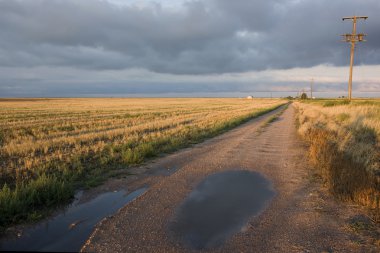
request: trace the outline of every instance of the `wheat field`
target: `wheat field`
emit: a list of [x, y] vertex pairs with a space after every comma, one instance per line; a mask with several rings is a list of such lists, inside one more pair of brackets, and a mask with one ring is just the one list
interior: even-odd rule
[[74, 99], [0, 99], [0, 180], [1, 186], [0, 199], [1, 225], [11, 223], [30, 218], [30, 210], [37, 210], [33, 216], [38, 216], [39, 206], [54, 206], [71, 197], [74, 188], [95, 185], [111, 170], [128, 168], [158, 154], [173, 151], [216, 135], [253, 117], [273, 109], [287, 102], [279, 99], [257, 99], [253, 100], [241, 99], [193, 99], [189, 98], [142, 99], [95, 98], [87, 99], [78, 98]]

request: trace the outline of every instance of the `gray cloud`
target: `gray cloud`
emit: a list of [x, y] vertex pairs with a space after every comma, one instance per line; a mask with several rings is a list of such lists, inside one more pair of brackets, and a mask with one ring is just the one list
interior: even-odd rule
[[380, 64], [380, 35], [378, 31], [380, 6], [378, 0], [349, 1], [345, 0], [322, 0], [318, 1], [298, 0], [269, 0], [265, 1], [225, 0], [188, 1], [179, 9], [167, 9], [158, 4], [153, 4], [142, 7], [130, 6], [117, 7], [105, 1], [91, 0], [0, 0], [0, 66], [5, 67], [66, 66], [95, 70], [141, 68], [160, 73], [185, 74], [206, 74], [271, 69], [283, 69], [297, 67], [308, 67], [320, 64], [346, 65], [348, 61], [348, 46], [343, 46], [338, 35], [351, 30], [351, 24], [339, 20], [343, 16], [357, 13], [371, 16], [365, 25], [360, 21], [358, 29], [369, 33], [368, 42], [361, 47], [362, 64]]
[[[126, 0], [136, 4], [112, 4], [107, 0], [0, 0], [0, 96], [118, 96], [165, 95], [181, 94], [178, 96], [237, 96], [257, 92], [267, 97], [271, 91], [284, 95], [294, 95], [296, 91], [307, 87], [311, 76], [315, 77], [317, 90], [324, 95], [331, 93], [344, 95], [346, 88], [346, 69], [327, 66], [346, 66], [349, 61], [349, 44], [341, 43], [339, 35], [351, 32], [351, 22], [341, 21], [341, 17], [349, 15], [369, 15], [369, 20], [358, 23], [358, 31], [368, 33], [368, 42], [357, 44], [356, 65], [363, 64], [368, 66], [355, 69], [354, 92], [366, 91], [371, 95], [380, 88], [380, 83], [377, 74], [380, 68], [380, 2], [376, 0], [315, 0], [198, 0], [176, 1], [175, 6], [169, 9], [170, 0], [161, 5], [159, 0]], [[366, 67], [368, 71], [367, 76], [363, 75]]]

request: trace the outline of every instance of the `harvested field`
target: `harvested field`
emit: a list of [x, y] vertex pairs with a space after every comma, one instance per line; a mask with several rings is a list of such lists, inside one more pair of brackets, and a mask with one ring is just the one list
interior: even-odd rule
[[253, 117], [260, 115], [285, 103], [285, 100], [269, 99], [247, 100], [241, 99], [115, 99], [16, 99], [0, 100], [0, 184], [1, 188], [0, 195], [0, 226], [6, 226], [21, 220], [40, 219], [42, 207], [49, 209], [69, 200], [73, 194], [73, 190], [79, 187], [89, 187], [99, 184], [113, 170], [127, 168], [132, 165], [139, 164], [150, 158], [162, 153], [170, 152], [219, 134]]

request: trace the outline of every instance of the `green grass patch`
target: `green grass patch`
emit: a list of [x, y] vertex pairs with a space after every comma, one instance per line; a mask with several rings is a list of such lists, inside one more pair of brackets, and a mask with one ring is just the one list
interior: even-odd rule
[[4, 132], [0, 130], [0, 148], [5, 142], [5, 136]]
[[270, 124], [278, 120], [279, 118], [288, 107], [290, 103], [289, 103], [285, 105], [281, 111], [272, 116], [268, 118], [262, 127], [263, 128], [267, 127]]
[[346, 105], [355, 106], [370, 105], [379, 106], [380, 104], [380, 100], [378, 99], [355, 99], [351, 100], [351, 102], [347, 99], [337, 99], [319, 98], [321, 99], [317, 99], [299, 100], [299, 102], [309, 104], [315, 104], [320, 105], [324, 107], [330, 107]]
[[327, 101], [323, 103], [323, 107], [331, 107], [335, 106], [346, 105], [350, 104], [350, 101], [348, 100], [330, 100], [332, 101]]
[[62, 181], [53, 176], [48, 176], [44, 174], [39, 177], [25, 184], [19, 184], [12, 190], [6, 183], [0, 191], [0, 227], [3, 228], [10, 224], [17, 223], [24, 220], [31, 221], [41, 217], [44, 212], [58, 205], [66, 202], [72, 198], [74, 193], [72, 185], [68, 182]]

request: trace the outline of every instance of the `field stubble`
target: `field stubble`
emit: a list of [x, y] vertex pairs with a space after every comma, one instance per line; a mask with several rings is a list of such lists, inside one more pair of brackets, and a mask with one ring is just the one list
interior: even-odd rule
[[112, 170], [124, 168], [138, 164], [161, 153], [170, 152], [213, 136], [286, 103], [282, 100], [208, 99], [49, 99], [14, 100], [0, 100], [0, 227], [5, 227], [23, 220], [36, 220], [46, 211], [69, 200], [73, 195], [74, 189], [81, 187], [90, 187], [100, 183]]

